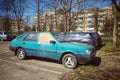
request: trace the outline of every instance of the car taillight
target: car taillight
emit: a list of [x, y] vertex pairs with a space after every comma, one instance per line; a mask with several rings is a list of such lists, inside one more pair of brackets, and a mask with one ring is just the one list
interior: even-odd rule
[[90, 38], [90, 40], [95, 40], [95, 38]]

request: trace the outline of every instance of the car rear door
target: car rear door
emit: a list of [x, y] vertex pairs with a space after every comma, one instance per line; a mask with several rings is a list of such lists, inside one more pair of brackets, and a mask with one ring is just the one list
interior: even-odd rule
[[49, 33], [40, 33], [40, 35], [37, 48], [37, 55], [43, 57], [54, 58], [55, 60], [57, 53], [56, 55], [57, 51], [57, 44], [53, 44], [49, 42], [51, 41], [55, 41], [55, 40], [51, 34]]

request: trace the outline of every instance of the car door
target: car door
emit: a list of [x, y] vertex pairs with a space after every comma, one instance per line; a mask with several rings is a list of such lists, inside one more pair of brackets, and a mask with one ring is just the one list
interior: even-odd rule
[[37, 55], [43, 57], [54, 58], [55, 60], [57, 53], [56, 55], [57, 51], [56, 48], [57, 50], [57, 43], [51, 43], [49, 42], [52, 41], [54, 42], [55, 40], [51, 34], [49, 33], [40, 33], [40, 35], [37, 48]]
[[28, 56], [29, 55], [36, 55], [37, 48], [36, 50], [37, 46], [37, 41], [38, 33], [30, 33], [29, 35], [28, 33], [28, 37], [27, 35], [22, 42], [22, 44]]

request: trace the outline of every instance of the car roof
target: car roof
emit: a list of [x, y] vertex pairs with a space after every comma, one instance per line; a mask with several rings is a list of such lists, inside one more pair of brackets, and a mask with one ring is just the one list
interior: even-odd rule
[[35, 32], [37, 31], [33, 31], [31, 32], [24, 32], [27, 33], [59, 33], [57, 32], [41, 32], [39, 31]]
[[72, 34], [82, 34], [80, 33], [84, 34], [87, 34], [89, 32], [69, 32]]

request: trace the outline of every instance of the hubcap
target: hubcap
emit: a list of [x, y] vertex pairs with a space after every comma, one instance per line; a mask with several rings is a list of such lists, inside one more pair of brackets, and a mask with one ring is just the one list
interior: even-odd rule
[[19, 57], [21, 60], [24, 56], [24, 52], [22, 51], [20, 51], [18, 57], [19, 55]]
[[72, 57], [67, 57], [66, 56], [65, 61], [66, 66], [71, 67], [75, 66], [74, 65], [74, 61]]

